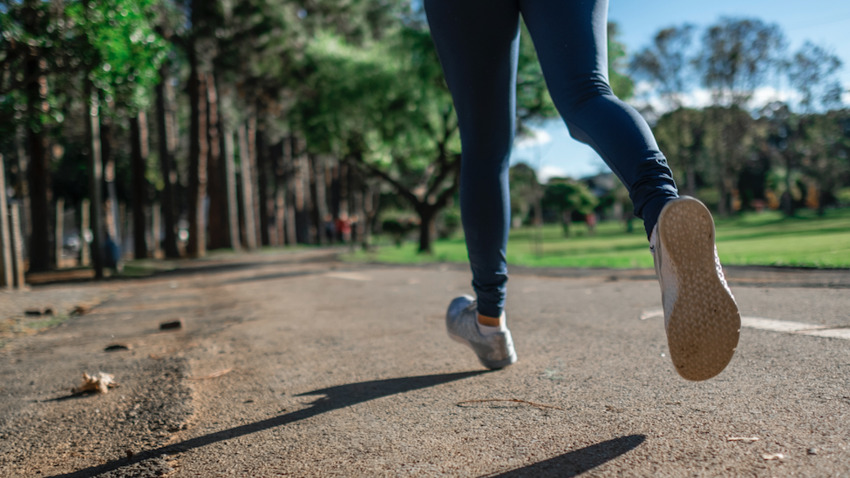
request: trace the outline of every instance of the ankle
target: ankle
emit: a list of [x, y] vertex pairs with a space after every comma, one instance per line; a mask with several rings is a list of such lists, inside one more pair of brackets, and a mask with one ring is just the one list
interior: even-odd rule
[[477, 319], [478, 324], [481, 325], [491, 327], [500, 327], [502, 324], [502, 317], [491, 317], [480, 314], [478, 314]]

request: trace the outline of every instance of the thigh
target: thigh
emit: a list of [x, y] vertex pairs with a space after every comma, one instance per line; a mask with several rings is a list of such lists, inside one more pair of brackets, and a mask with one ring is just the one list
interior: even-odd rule
[[431, 31], [460, 122], [462, 137], [468, 137], [480, 131], [492, 135], [494, 130], [512, 129], [507, 132], [499, 131], [495, 134], [512, 134], [515, 110], [516, 69], [519, 37], [519, 12], [516, 0], [425, 0], [425, 6]]
[[610, 92], [608, 81], [607, 48], [607, 0], [520, 0], [522, 15], [532, 37], [550, 93], [559, 109], [568, 108], [590, 95]]

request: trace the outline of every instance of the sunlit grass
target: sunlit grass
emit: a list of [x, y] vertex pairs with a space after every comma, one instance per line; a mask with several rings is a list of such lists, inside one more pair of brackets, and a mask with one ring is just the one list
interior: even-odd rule
[[821, 218], [808, 211], [803, 211], [797, 217], [787, 218], [776, 212], [771, 212], [722, 221], [718, 225], [718, 248], [724, 261], [731, 264], [796, 266], [825, 268], [850, 267], [850, 210], [829, 211]]
[[[719, 255], [725, 265], [754, 265], [832, 268], [850, 268], [850, 209], [828, 211], [824, 217], [819, 217], [810, 211], [802, 211], [795, 217], [787, 218], [778, 212], [749, 213], [717, 221], [717, 239]], [[618, 268], [652, 268], [653, 264], [641, 223], [636, 220], [634, 232], [626, 234], [624, 224], [617, 222], [604, 222], [599, 224], [595, 233], [591, 235], [583, 224], [576, 224], [572, 228], [570, 237], [564, 237], [559, 226], [550, 224], [540, 228], [528, 227], [512, 230], [508, 247], [509, 264], [536, 267], [595, 267]], [[466, 251], [462, 238], [435, 241], [432, 255], [417, 254], [417, 244], [410, 240], [398, 248], [392, 245], [383, 245], [370, 252], [359, 252], [347, 255], [346, 260], [399, 263], [466, 262]]]

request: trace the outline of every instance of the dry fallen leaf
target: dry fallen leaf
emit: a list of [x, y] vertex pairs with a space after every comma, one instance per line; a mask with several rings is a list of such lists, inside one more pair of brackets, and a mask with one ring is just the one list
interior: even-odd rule
[[113, 388], [118, 385], [114, 381], [114, 375], [102, 372], [98, 372], [96, 375], [91, 376], [86, 373], [83, 373], [83, 383], [79, 386], [73, 389], [72, 388], [72, 393], [77, 394], [89, 392], [107, 393], [109, 388]]

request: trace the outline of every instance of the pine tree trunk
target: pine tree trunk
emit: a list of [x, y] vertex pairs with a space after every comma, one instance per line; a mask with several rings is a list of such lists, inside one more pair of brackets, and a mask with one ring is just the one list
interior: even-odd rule
[[146, 177], [148, 153], [148, 133], [147, 118], [144, 111], [140, 111], [137, 116], [130, 118], [131, 144], [132, 183], [133, 187], [132, 202], [134, 258], [139, 259], [148, 258], [147, 229], [146, 210], [148, 203], [148, 193], [149, 185]]
[[99, 104], [96, 92], [92, 91], [91, 84], [87, 80], [85, 90], [88, 101], [88, 118], [86, 126], [89, 147], [90, 189], [90, 206], [89, 219], [91, 223], [92, 238], [91, 249], [91, 257], [96, 279], [102, 279], [104, 275], [104, 258], [103, 251], [104, 239], [102, 197], [102, 160], [100, 134]]
[[328, 213], [334, 218], [338, 217], [341, 211], [343, 192], [343, 183], [347, 165], [342, 164], [340, 161], [336, 161], [330, 171], [329, 196], [329, 209]]
[[150, 224], [151, 224], [148, 242], [151, 248], [151, 255], [155, 258], [162, 258], [162, 250], [158, 241], [159, 233], [162, 229], [161, 213], [162, 209], [161, 204], [155, 201], [150, 208]]
[[257, 138], [257, 119], [255, 115], [250, 115], [247, 121], [247, 148], [251, 166], [251, 182], [252, 200], [253, 208], [251, 212], [253, 217], [254, 228], [254, 236], [256, 239], [256, 247], [260, 247], [262, 243], [260, 204], [261, 197], [259, 191], [259, 176], [258, 161]]
[[253, 185], [253, 170], [249, 145], [247, 126], [243, 123], [238, 127], [239, 149], [241, 176], [244, 234], [245, 235], [244, 242], [246, 248], [252, 250], [257, 248], [257, 242]]
[[30, 215], [31, 233], [29, 239], [29, 271], [46, 271], [51, 269], [53, 252], [51, 246], [51, 217], [50, 211], [51, 193], [47, 134], [39, 118], [47, 112], [47, 80], [43, 73], [43, 60], [32, 54], [26, 61], [26, 77], [32, 80], [26, 85], [27, 105], [27, 116], [33, 125], [27, 130], [27, 139], [30, 163], [28, 167], [28, 177], [30, 197]]
[[12, 261], [12, 251], [13, 247], [11, 239], [9, 219], [9, 210], [7, 204], [5, 172], [5, 164], [3, 154], [0, 152], [0, 192], [0, 226], [0, 270], [2, 270], [2, 275], [0, 278], [0, 286], [6, 288], [13, 288], [14, 267]]
[[[180, 252], [178, 247], [176, 194], [177, 172], [174, 166], [173, 154], [176, 148], [175, 121], [168, 106], [171, 102], [172, 95], [168, 76], [164, 66], [160, 71], [160, 81], [156, 88], [157, 127], [160, 172], [163, 180], [163, 186], [161, 203], [162, 207], [162, 217], [164, 225], [164, 231], [162, 245], [166, 258], [180, 258]], [[154, 234], [155, 241], [159, 241], [160, 231], [156, 230]]]
[[276, 246], [281, 246], [285, 245], [285, 216], [286, 206], [285, 191], [282, 187], [278, 187], [275, 192], [275, 228]]
[[208, 75], [206, 94], [208, 104], [207, 115], [207, 135], [209, 147], [208, 162], [207, 162], [209, 210], [208, 218], [209, 248], [216, 249], [228, 247], [229, 243], [229, 236], [227, 212], [227, 192], [225, 180], [225, 169], [222, 163], [221, 146], [219, 135], [221, 119], [219, 109], [218, 92], [215, 84], [214, 75]]
[[103, 174], [107, 197], [106, 200], [107, 207], [105, 224], [108, 237], [117, 245], [121, 245], [120, 222], [118, 212], [118, 206], [117, 193], [115, 181], [115, 170], [116, 166], [114, 157], [112, 151], [112, 124], [111, 119], [100, 116], [101, 146], [101, 150], [103, 166]]
[[222, 145], [223, 160], [225, 179], [225, 184], [227, 192], [227, 205], [226, 203], [229, 245], [235, 250], [241, 250], [238, 206], [239, 202], [238, 198], [236, 174], [236, 167], [234, 157], [233, 132], [230, 127], [229, 122], [223, 117], [221, 123], [221, 133], [223, 138]]
[[269, 147], [269, 152], [268, 169], [270, 190], [268, 199], [270, 220], [270, 240], [272, 245], [277, 246], [283, 246], [285, 242], [285, 203], [286, 205], [283, 177], [283, 172], [284, 150], [285, 141], [282, 140]]
[[31, 231], [29, 218], [31, 214], [28, 174], [28, 155], [26, 150], [27, 136], [28, 129], [25, 129], [24, 125], [18, 125], [15, 134], [15, 144], [17, 152], [17, 167], [18, 171], [17, 178], [14, 185], [15, 195], [20, 201], [20, 210], [23, 234], [28, 238]]
[[56, 259], [55, 263], [56, 269], [61, 269], [63, 266], [63, 248], [62, 250], [64, 234], [64, 219], [65, 199], [60, 197], [56, 199], [55, 212], [55, 216], [54, 239], [53, 243], [54, 249], [54, 255]]
[[309, 153], [308, 157], [310, 166], [310, 192], [312, 199], [311, 215], [315, 233], [314, 232], [315, 243], [321, 245], [326, 243], [324, 231], [322, 226], [325, 218], [325, 193], [324, 169], [322, 159], [315, 155]]
[[297, 136], [293, 135], [292, 139], [293, 159], [293, 172], [292, 176], [293, 186], [295, 225], [296, 234], [298, 243], [310, 243], [309, 193], [309, 166], [302, 142]]
[[285, 239], [284, 241], [286, 245], [295, 245], [298, 241], [296, 230], [296, 220], [294, 192], [294, 162], [293, 145], [295, 141], [293, 137], [289, 137], [284, 140], [281, 170], [281, 186], [284, 190], [283, 194], [284, 198], [284, 221]]
[[188, 218], [189, 222], [189, 235], [187, 247], [187, 254], [192, 257], [203, 257], [206, 252], [205, 204], [207, 181], [207, 162], [208, 154], [207, 129], [206, 75], [199, 70], [197, 54], [192, 46], [190, 56], [191, 70], [189, 80], [189, 95], [191, 111], [191, 118], [189, 170], [189, 182], [188, 186], [189, 200]]
[[257, 128], [256, 133], [255, 151], [256, 155], [257, 174], [255, 175], [257, 179], [256, 183], [259, 234], [259, 238], [261, 246], [266, 246], [271, 244], [269, 235], [270, 217], [269, 210], [268, 179], [270, 174], [269, 169], [268, 152], [268, 148], [263, 128]]

